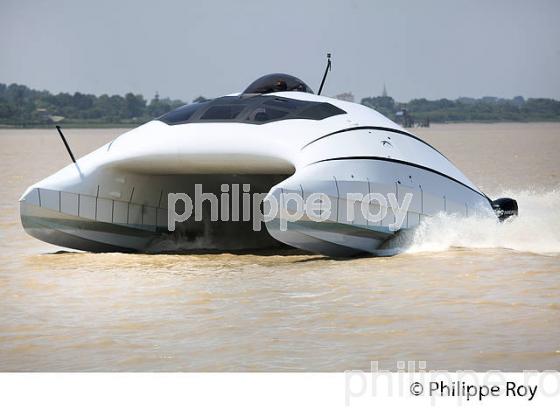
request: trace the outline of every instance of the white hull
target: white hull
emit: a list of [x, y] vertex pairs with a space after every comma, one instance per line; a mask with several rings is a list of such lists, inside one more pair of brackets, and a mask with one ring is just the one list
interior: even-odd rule
[[[200, 123], [169, 125], [159, 121], [152, 121], [127, 133], [28, 189], [21, 198], [21, 214], [23, 226], [29, 234], [47, 242], [67, 247], [92, 251], [150, 251], [211, 249], [232, 250], [265, 248], [283, 244], [318, 253], [343, 256], [366, 252], [375, 253], [396, 233], [390, 227], [396, 220], [391, 208], [383, 220], [372, 223], [357, 212], [349, 220], [348, 207], [358, 206], [347, 198], [347, 193], [395, 195], [399, 203], [408, 192], [413, 195], [401, 229], [411, 230], [425, 218], [441, 212], [463, 215], [491, 211], [490, 201], [439, 152], [374, 111], [362, 106], [299, 92], [274, 93], [278, 97], [314, 102], [327, 102], [347, 112], [320, 120], [292, 119], [256, 125], [237, 123]], [[289, 191], [300, 193], [304, 199], [313, 193], [325, 193], [331, 201], [332, 212], [328, 220], [316, 222], [305, 218], [296, 222], [289, 222], [283, 231], [279, 219], [268, 221], [262, 231], [254, 232], [250, 221], [210, 222], [206, 214], [203, 221], [186, 223], [173, 233], [167, 231], [168, 193], [183, 192], [193, 196], [195, 184], [201, 184], [206, 192], [212, 192], [219, 196], [221, 184], [237, 185], [250, 184], [252, 192], [268, 193], [267, 201]]]

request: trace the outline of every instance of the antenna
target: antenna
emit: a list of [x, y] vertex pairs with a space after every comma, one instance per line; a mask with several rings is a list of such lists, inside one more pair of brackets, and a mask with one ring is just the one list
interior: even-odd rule
[[67, 150], [73, 162], [76, 163], [75, 157], [74, 156], [63, 134], [60, 126], [56, 125], [56, 128]]
[[319, 89], [317, 95], [320, 95], [322, 91], [328, 72], [331, 70], [331, 53], [327, 53], [327, 64]]

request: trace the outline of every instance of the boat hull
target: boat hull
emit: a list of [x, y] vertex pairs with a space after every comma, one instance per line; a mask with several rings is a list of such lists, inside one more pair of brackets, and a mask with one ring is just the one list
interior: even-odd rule
[[[202, 121], [202, 117], [186, 123], [154, 120], [124, 134], [113, 141], [28, 188], [21, 199], [21, 217], [25, 230], [37, 238], [57, 245], [90, 251], [130, 251], [151, 252], [203, 250], [248, 250], [275, 247], [285, 244], [308, 251], [334, 256], [350, 256], [361, 253], [377, 254], [390, 248], [391, 238], [413, 230], [425, 219], [441, 212], [466, 217], [481, 212], [492, 214], [490, 200], [438, 150], [368, 107], [301, 92], [273, 93], [267, 102], [287, 106], [332, 106], [327, 116], [316, 117], [322, 111], [258, 124], [250, 121]], [[177, 201], [170, 199], [172, 194], [189, 195], [200, 218], [179, 221], [170, 209], [177, 213]], [[301, 208], [285, 198], [299, 195], [302, 209], [308, 210], [309, 201], [319, 193], [327, 199], [320, 201], [320, 219], [305, 213], [294, 220], [290, 217]], [[259, 200], [251, 199], [249, 208], [235, 211], [234, 202], [258, 192]], [[200, 190], [214, 197], [203, 204], [195, 198]], [[240, 95], [237, 107], [243, 106], [253, 97]], [[279, 213], [267, 215], [274, 202]], [[256, 218], [262, 208], [268, 218]], [[216, 206], [220, 208], [219, 215], [211, 209]]]
[[[446, 213], [464, 217], [480, 213], [492, 213], [486, 197], [449, 177], [417, 165], [374, 158], [351, 158], [347, 157], [318, 162], [309, 166], [273, 188], [265, 200], [280, 204], [282, 208], [277, 217], [267, 222], [267, 229], [274, 238], [295, 247], [332, 256], [350, 256], [361, 253], [379, 254], [382, 249], [384, 253], [398, 252], [386, 247], [387, 242], [398, 234], [412, 231], [425, 219], [440, 213]], [[295, 201], [282, 200], [291, 194], [311, 199], [313, 195], [323, 194], [327, 196], [322, 211], [329, 208], [329, 214], [320, 221], [310, 219], [306, 212], [296, 222], [289, 218], [297, 212]]]

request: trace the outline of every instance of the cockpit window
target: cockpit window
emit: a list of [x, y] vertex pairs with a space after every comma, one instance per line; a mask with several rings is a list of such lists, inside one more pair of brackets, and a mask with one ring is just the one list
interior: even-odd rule
[[246, 105], [237, 104], [235, 105], [218, 105], [212, 106], [201, 116], [201, 120], [228, 120], [235, 119], [246, 107]]
[[261, 95], [243, 95], [223, 97], [202, 103], [198, 103], [184, 106], [165, 114], [157, 119], [169, 125], [175, 125], [189, 123], [222, 122], [232, 122], [256, 124], [263, 124], [276, 121], [292, 119], [322, 120], [329, 117], [346, 113], [345, 111], [329, 103], [310, 101], [304, 101], [281, 97]]
[[274, 98], [268, 100], [264, 102], [264, 105], [269, 106], [276, 107], [282, 109], [289, 110], [296, 110], [306, 106], [308, 102], [304, 101], [285, 98], [274, 97]]
[[194, 113], [200, 110], [204, 107], [208, 105], [208, 102], [201, 103], [195, 103], [179, 107], [174, 110], [169, 112], [158, 118], [159, 119], [169, 124], [179, 124], [187, 122], [192, 117]]
[[300, 113], [301, 118], [319, 120], [346, 112], [331, 104], [327, 103], [319, 103], [314, 105], [304, 108]]
[[287, 116], [289, 112], [276, 109], [264, 106], [261, 106], [256, 108], [251, 112], [248, 115], [245, 120], [248, 122], [256, 123], [260, 124], [273, 121], [277, 121]]

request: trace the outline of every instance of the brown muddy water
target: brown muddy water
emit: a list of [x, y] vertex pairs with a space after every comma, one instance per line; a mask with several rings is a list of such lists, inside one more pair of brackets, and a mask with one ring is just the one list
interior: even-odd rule
[[[166, 255], [94, 254], [64, 250], [27, 236], [20, 225], [18, 199], [26, 187], [66, 165], [70, 161], [54, 130], [0, 130], [0, 371], [343, 371], [349, 369], [370, 369], [370, 361], [378, 361], [383, 369], [395, 369], [399, 360], [426, 361], [428, 369], [560, 370], [560, 124], [495, 124], [441, 125], [415, 131], [439, 149], [490, 197], [511, 196], [519, 201], [520, 217], [502, 225], [490, 220], [443, 217], [424, 221], [408, 251], [398, 256], [341, 260], [288, 252], [272, 255], [230, 254]], [[65, 131], [76, 154], [83, 155], [120, 134], [123, 130], [81, 130]]]

